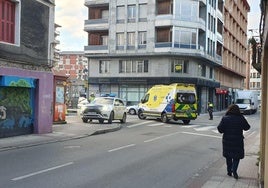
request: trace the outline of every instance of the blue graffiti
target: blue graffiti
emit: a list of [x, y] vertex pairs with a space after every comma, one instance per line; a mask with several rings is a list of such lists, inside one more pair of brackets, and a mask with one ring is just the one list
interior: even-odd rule
[[2, 128], [13, 129], [15, 125], [15, 118], [13, 117], [10, 119], [5, 119], [5, 120], [0, 122], [0, 125]]

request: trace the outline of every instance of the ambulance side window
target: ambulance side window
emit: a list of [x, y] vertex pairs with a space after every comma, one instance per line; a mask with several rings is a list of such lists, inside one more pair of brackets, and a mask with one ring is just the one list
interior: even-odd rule
[[145, 103], [148, 102], [150, 94], [146, 94], [141, 100], [141, 103]]

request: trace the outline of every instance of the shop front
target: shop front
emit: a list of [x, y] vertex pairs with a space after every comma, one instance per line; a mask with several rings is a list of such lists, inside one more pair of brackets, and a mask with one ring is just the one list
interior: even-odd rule
[[0, 76], [0, 138], [21, 135], [28, 134], [32, 134], [34, 129], [33, 126], [34, 120], [35, 94], [36, 80], [32, 78], [21, 77], [11, 76]]

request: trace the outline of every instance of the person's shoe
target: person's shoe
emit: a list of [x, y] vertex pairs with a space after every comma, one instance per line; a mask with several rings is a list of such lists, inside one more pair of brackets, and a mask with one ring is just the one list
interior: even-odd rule
[[232, 172], [228, 172], [227, 174], [228, 176], [232, 176]]
[[233, 173], [234, 178], [237, 179], [238, 179], [238, 174], [237, 173]]

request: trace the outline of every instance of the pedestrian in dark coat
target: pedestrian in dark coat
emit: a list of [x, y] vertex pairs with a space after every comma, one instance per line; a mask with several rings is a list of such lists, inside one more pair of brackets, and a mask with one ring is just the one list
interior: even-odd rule
[[235, 179], [238, 179], [237, 169], [239, 164], [239, 160], [244, 158], [244, 141], [243, 130], [246, 130], [245, 131], [250, 129], [250, 125], [249, 124], [242, 114], [241, 114], [238, 106], [234, 104], [233, 104], [228, 107], [226, 114], [222, 117], [222, 118], [217, 128], [218, 128], [219, 133], [223, 133], [222, 141], [223, 151], [223, 155], [226, 159], [227, 171], [227, 175], [232, 176], [232, 173]]

